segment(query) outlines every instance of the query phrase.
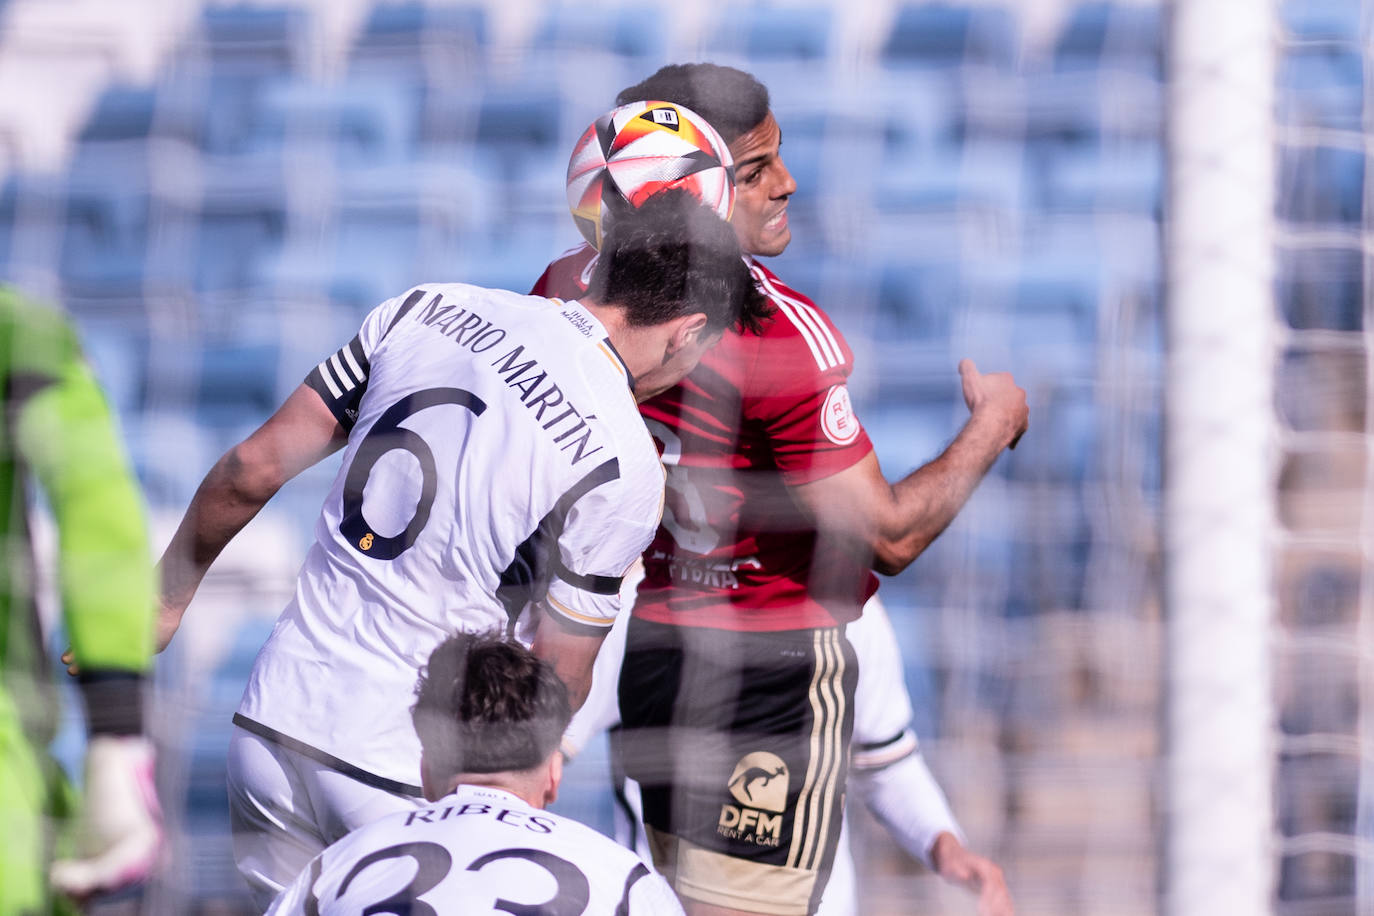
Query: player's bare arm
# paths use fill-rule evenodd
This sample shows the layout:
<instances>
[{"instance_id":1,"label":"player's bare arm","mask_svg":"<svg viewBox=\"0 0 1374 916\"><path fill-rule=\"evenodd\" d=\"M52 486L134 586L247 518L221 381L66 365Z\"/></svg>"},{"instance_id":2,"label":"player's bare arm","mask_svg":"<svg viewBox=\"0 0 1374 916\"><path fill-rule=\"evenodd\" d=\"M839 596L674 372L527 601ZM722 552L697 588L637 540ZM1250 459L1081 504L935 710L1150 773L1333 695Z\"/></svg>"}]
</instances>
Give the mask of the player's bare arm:
<instances>
[{"instance_id":1,"label":"player's bare arm","mask_svg":"<svg viewBox=\"0 0 1374 916\"><path fill-rule=\"evenodd\" d=\"M833 475L795 487L795 491L823 530L854 537L872 552L874 570L890 576L903 571L949 525L1002 451L1013 445L1027 429L1029 416L1025 393L1007 373L981 374L970 359L959 363L965 401L971 411L968 421L950 445L937 457L894 484L887 482L873 453L852 466Z\"/></svg>"},{"instance_id":2,"label":"player's bare arm","mask_svg":"<svg viewBox=\"0 0 1374 916\"><path fill-rule=\"evenodd\" d=\"M223 549L289 479L341 448L346 442L346 434L318 394L303 383L262 426L223 455L202 481L159 564L161 586L157 646L159 652L170 642L203 577Z\"/></svg>"},{"instance_id":3,"label":"player's bare arm","mask_svg":"<svg viewBox=\"0 0 1374 916\"><path fill-rule=\"evenodd\" d=\"M562 623L552 614L542 612L531 647L535 655L551 664L568 689L570 706L574 712L583 705L591 689L594 663L607 632L593 633L577 631Z\"/></svg>"}]
</instances>

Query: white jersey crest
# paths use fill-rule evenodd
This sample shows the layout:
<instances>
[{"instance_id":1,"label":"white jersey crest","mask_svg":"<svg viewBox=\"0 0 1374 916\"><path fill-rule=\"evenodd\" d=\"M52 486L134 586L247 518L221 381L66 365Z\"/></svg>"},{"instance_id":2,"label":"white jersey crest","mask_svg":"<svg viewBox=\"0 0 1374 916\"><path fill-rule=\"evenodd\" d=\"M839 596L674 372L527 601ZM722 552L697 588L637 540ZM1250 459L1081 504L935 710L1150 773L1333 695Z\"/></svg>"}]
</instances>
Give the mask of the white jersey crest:
<instances>
[{"instance_id":1,"label":"white jersey crest","mask_svg":"<svg viewBox=\"0 0 1374 916\"><path fill-rule=\"evenodd\" d=\"M554 912L595 916L670 916L684 912L666 882L630 852L587 826L531 806L510 793L491 788L461 785L453 794L417 811L387 816L357 830L323 851L271 906L268 916L292 916L309 913L321 916L354 916L382 903L413 913L470 914L509 912Z\"/></svg>"},{"instance_id":2,"label":"white jersey crest","mask_svg":"<svg viewBox=\"0 0 1374 916\"><path fill-rule=\"evenodd\" d=\"M408 717L418 670L435 645L452 632L500 629L526 635L533 600L571 626L605 631L618 612L620 578L647 545L661 517L663 470L634 402L629 375L595 316L579 304L455 284L424 286L383 304L366 318L357 337L319 365L307 379L349 433L342 465L316 524L316 540L301 570L295 594L258 657L235 722L389 791L419 795L419 745Z\"/></svg>"}]
</instances>

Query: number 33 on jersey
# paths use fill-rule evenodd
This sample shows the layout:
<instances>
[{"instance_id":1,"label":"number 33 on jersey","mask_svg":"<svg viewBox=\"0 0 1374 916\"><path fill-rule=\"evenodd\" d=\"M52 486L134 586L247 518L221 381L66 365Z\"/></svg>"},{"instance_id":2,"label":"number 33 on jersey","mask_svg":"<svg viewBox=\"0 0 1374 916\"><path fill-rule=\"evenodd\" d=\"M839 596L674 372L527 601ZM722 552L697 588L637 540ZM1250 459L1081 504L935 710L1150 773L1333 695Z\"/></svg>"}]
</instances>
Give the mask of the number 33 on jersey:
<instances>
[{"instance_id":1,"label":"number 33 on jersey","mask_svg":"<svg viewBox=\"0 0 1374 916\"><path fill-rule=\"evenodd\" d=\"M532 807L515 796L495 788L463 786L424 809L388 816L353 832L312 861L303 874L273 904L268 916L359 916L363 914L410 914L414 916L511 913L532 916L672 916L683 911L668 886L629 850L584 825Z\"/></svg>"}]
</instances>

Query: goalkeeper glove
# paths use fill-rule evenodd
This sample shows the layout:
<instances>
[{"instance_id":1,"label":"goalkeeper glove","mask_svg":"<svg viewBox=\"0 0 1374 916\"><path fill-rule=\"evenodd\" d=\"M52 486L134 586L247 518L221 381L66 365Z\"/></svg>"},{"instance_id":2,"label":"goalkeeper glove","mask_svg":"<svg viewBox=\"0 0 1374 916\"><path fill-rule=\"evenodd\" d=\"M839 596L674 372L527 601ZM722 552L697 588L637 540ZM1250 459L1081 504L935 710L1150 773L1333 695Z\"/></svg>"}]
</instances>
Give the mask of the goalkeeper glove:
<instances>
[{"instance_id":1,"label":"goalkeeper glove","mask_svg":"<svg viewBox=\"0 0 1374 916\"><path fill-rule=\"evenodd\" d=\"M147 738L137 735L95 734L90 738L86 756L85 796L77 836L77 858L54 862L50 874L54 888L78 900L103 892L117 890L147 878L155 866L162 841L161 813L157 800L154 781L154 748Z\"/></svg>"}]
</instances>

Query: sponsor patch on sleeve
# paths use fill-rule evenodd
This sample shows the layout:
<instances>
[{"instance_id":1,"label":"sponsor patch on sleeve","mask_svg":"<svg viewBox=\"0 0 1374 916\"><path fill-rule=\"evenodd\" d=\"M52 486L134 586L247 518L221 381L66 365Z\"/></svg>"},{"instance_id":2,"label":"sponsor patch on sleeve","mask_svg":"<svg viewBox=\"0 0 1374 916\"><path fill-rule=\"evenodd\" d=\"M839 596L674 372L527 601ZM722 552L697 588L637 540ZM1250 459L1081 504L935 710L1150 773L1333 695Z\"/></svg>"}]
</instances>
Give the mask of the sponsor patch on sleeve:
<instances>
[{"instance_id":1,"label":"sponsor patch on sleeve","mask_svg":"<svg viewBox=\"0 0 1374 916\"><path fill-rule=\"evenodd\" d=\"M842 385L834 385L827 394L822 409L822 429L827 438L837 445L848 445L856 440L861 430L861 426L853 408L846 386Z\"/></svg>"}]
</instances>

